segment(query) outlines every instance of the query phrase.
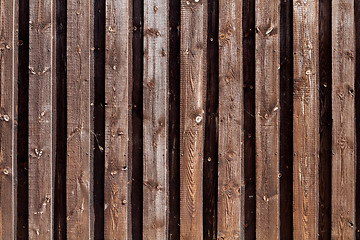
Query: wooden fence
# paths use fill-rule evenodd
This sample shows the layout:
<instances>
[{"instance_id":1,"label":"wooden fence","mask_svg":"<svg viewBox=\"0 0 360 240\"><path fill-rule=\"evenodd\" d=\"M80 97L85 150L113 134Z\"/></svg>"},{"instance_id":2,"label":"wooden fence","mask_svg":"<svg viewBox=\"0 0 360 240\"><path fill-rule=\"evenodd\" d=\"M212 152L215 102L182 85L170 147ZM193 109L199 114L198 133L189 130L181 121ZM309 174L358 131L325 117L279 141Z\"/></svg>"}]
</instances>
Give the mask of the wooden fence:
<instances>
[{"instance_id":1,"label":"wooden fence","mask_svg":"<svg viewBox=\"0 0 360 240\"><path fill-rule=\"evenodd\" d=\"M0 239L289 239L360 239L360 153L360 109L360 53L360 2L352 0L104 0L0 0Z\"/></svg>"}]
</instances>

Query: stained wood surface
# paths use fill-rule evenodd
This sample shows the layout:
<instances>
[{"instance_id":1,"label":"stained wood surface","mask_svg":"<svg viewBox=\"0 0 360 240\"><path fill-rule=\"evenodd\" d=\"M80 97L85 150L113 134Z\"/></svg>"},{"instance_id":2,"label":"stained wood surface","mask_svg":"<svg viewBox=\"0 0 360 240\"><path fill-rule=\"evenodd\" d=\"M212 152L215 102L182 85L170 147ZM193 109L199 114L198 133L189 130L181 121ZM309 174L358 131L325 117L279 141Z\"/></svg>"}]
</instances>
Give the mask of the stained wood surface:
<instances>
[{"instance_id":1,"label":"stained wood surface","mask_svg":"<svg viewBox=\"0 0 360 240\"><path fill-rule=\"evenodd\" d=\"M244 183L243 132L243 94L242 55L242 1L230 0L221 0L219 3L219 150L218 185L218 239L244 239L244 194L245 187Z\"/></svg>"},{"instance_id":2,"label":"stained wood surface","mask_svg":"<svg viewBox=\"0 0 360 240\"><path fill-rule=\"evenodd\" d=\"M67 14L68 18L67 25L67 106L67 173L67 236L68 239L88 239L93 238L93 224L92 185L93 146L94 136L92 119L93 119L93 50L93 25L94 21L93 16L93 1L85 1L73 0L67 2ZM98 145L98 147L103 148L103 146Z\"/></svg>"},{"instance_id":3,"label":"stained wood surface","mask_svg":"<svg viewBox=\"0 0 360 240\"><path fill-rule=\"evenodd\" d=\"M154 1L144 1L144 51L143 106L143 149L144 153L143 166L143 239L166 239L168 234L168 166L168 93L169 89L168 84L169 79L168 74L168 57L169 53L168 46L169 35L168 22L168 1Z\"/></svg>"},{"instance_id":4,"label":"stained wood surface","mask_svg":"<svg viewBox=\"0 0 360 240\"><path fill-rule=\"evenodd\" d=\"M17 37L18 39L18 0L11 1L1 0L0 3L0 200L0 239L15 239L16 223L16 178L17 136L17 102L18 52Z\"/></svg>"},{"instance_id":5,"label":"stained wood surface","mask_svg":"<svg viewBox=\"0 0 360 240\"><path fill-rule=\"evenodd\" d=\"M319 199L318 171L319 153L319 123L318 78L319 74L318 69L318 3L315 1L311 2L305 1L297 1L293 7L294 10L293 14L294 40L293 44L294 56L294 96L293 104L294 108L293 123L293 149L294 153L293 172L293 186L294 212L293 216L294 220L294 239L315 239L318 235L318 229L319 211L318 207Z\"/></svg>"},{"instance_id":6,"label":"stained wood surface","mask_svg":"<svg viewBox=\"0 0 360 240\"><path fill-rule=\"evenodd\" d=\"M255 109L256 127L256 226L256 238L261 239L279 239L279 233L279 153L279 107L279 73L280 61L279 14L279 3L275 1L256 0L255 4L256 38L256 50L255 54L256 64L256 76L255 91L256 105Z\"/></svg>"},{"instance_id":7,"label":"stained wood surface","mask_svg":"<svg viewBox=\"0 0 360 240\"><path fill-rule=\"evenodd\" d=\"M356 137L360 123L356 103L360 84L356 85L356 52L359 48L359 3L352 0L315 1L217 0L146 1L142 0L107 1L53 0L0 0L0 238L5 239L214 239L316 239L354 239L359 233L359 172Z\"/></svg>"},{"instance_id":8,"label":"stained wood surface","mask_svg":"<svg viewBox=\"0 0 360 240\"><path fill-rule=\"evenodd\" d=\"M332 148L333 152L332 161L332 230L331 238L335 239L355 239L355 186L356 182L355 141L355 94L354 90L355 68L355 44L354 11L354 1L346 0L334 0L332 3L332 117L333 121L332 138Z\"/></svg>"},{"instance_id":9,"label":"stained wood surface","mask_svg":"<svg viewBox=\"0 0 360 240\"><path fill-rule=\"evenodd\" d=\"M130 238L129 219L130 212L129 163L128 143L129 135L128 125L129 121L129 83L131 80L131 40L130 11L131 1L107 1L106 10L106 34L105 95L106 106L105 119L105 202L104 208L105 220L105 239L126 239Z\"/></svg>"},{"instance_id":10,"label":"stained wood surface","mask_svg":"<svg viewBox=\"0 0 360 240\"><path fill-rule=\"evenodd\" d=\"M29 30L29 135L29 216L29 239L51 239L53 235L53 186L54 182L53 169L53 165L55 157L54 140L56 133L54 126L55 124L55 103L54 99L55 89L55 46L54 30L55 26L54 1L50 0L44 0L42 1L30 1Z\"/></svg>"},{"instance_id":11,"label":"stained wood surface","mask_svg":"<svg viewBox=\"0 0 360 240\"><path fill-rule=\"evenodd\" d=\"M203 212L202 208L203 200L202 196L203 192L203 172L204 122L204 100L206 88L206 52L207 0L197 0L191 1L181 0L181 32L180 55L181 63L180 70L181 74L180 121L180 226L180 239L203 239Z\"/></svg>"}]
</instances>

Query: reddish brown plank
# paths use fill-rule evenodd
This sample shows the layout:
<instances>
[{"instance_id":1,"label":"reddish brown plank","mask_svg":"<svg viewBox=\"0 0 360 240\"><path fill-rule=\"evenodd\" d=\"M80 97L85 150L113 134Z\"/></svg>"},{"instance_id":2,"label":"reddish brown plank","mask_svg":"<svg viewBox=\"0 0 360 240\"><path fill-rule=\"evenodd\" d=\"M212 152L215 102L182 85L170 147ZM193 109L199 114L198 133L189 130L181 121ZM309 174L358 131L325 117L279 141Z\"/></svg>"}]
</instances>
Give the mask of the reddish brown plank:
<instances>
[{"instance_id":1,"label":"reddish brown plank","mask_svg":"<svg viewBox=\"0 0 360 240\"><path fill-rule=\"evenodd\" d=\"M129 172L129 155L128 151L129 147L128 143L129 135L129 93L129 85L132 78L130 61L131 51L131 34L130 17L131 1L107 1L106 6L106 37L105 92L106 109L105 113L106 117L105 122L105 213L105 239L128 239L131 232L130 225L130 192L129 183L130 179Z\"/></svg>"},{"instance_id":2,"label":"reddish brown plank","mask_svg":"<svg viewBox=\"0 0 360 240\"><path fill-rule=\"evenodd\" d=\"M88 239L93 238L94 231L93 226L92 184L93 146L94 136L92 119L93 107L93 36L93 25L94 21L93 10L93 1L70 0L67 4L67 14L68 18L67 25L67 107L67 173L67 236L68 239ZM98 147L103 150L103 145Z\"/></svg>"},{"instance_id":3,"label":"reddish brown plank","mask_svg":"<svg viewBox=\"0 0 360 240\"><path fill-rule=\"evenodd\" d=\"M181 0L181 30L180 61L181 83L180 110L181 113L180 126L180 229L181 239L203 239L203 194L203 156L204 134L204 115L205 111L204 100L206 88L206 49L207 15L207 0Z\"/></svg>"},{"instance_id":4,"label":"reddish brown plank","mask_svg":"<svg viewBox=\"0 0 360 240\"><path fill-rule=\"evenodd\" d=\"M168 20L168 1L162 1L150 0L144 2L144 44L143 113L143 149L144 153L143 170L143 239L166 239L168 235L168 184L168 115L168 57L169 53L168 46L169 37Z\"/></svg>"},{"instance_id":5,"label":"reddish brown plank","mask_svg":"<svg viewBox=\"0 0 360 240\"><path fill-rule=\"evenodd\" d=\"M256 237L259 239L279 239L279 148L279 79L280 41L279 34L280 20L279 1L256 0L255 4L256 34L256 48L255 57L256 61L255 98L256 103L255 107L256 115L256 191Z\"/></svg>"},{"instance_id":6,"label":"reddish brown plank","mask_svg":"<svg viewBox=\"0 0 360 240\"><path fill-rule=\"evenodd\" d=\"M51 239L53 236L53 185L54 181L53 170L53 166L55 155L54 145L55 127L55 103L54 99L55 89L55 42L54 29L55 25L54 2L51 0L46 0L36 1L34 0L29 3L30 8L29 23L29 146L29 239Z\"/></svg>"},{"instance_id":7,"label":"reddish brown plank","mask_svg":"<svg viewBox=\"0 0 360 240\"><path fill-rule=\"evenodd\" d=\"M294 40L293 44L294 54L294 70L293 131L294 162L293 163L293 203L294 238L299 239L316 239L318 235L319 192L318 179L319 145L319 117L318 86L319 82L318 59L318 3L315 1L296 1L293 7L293 14Z\"/></svg>"},{"instance_id":8,"label":"reddish brown plank","mask_svg":"<svg viewBox=\"0 0 360 240\"><path fill-rule=\"evenodd\" d=\"M354 1L348 0L333 0L332 3L332 117L333 121L332 138L332 148L333 152L332 165L332 229L331 233L332 239L355 239L355 188L356 179L355 138L355 101L354 90L355 68L355 36Z\"/></svg>"},{"instance_id":9,"label":"reddish brown plank","mask_svg":"<svg viewBox=\"0 0 360 240\"><path fill-rule=\"evenodd\" d=\"M9 1L0 0L0 200L0 239L15 239L16 209L16 162L17 150L16 146L17 124L17 79L18 73L17 69L18 65L17 25L18 17L18 0Z\"/></svg>"},{"instance_id":10,"label":"reddish brown plank","mask_svg":"<svg viewBox=\"0 0 360 240\"><path fill-rule=\"evenodd\" d=\"M242 1L230 0L220 0L219 5L219 111L219 152L218 183L218 239L244 239L244 177L243 173L244 169L243 146L243 89L242 66Z\"/></svg>"}]
</instances>

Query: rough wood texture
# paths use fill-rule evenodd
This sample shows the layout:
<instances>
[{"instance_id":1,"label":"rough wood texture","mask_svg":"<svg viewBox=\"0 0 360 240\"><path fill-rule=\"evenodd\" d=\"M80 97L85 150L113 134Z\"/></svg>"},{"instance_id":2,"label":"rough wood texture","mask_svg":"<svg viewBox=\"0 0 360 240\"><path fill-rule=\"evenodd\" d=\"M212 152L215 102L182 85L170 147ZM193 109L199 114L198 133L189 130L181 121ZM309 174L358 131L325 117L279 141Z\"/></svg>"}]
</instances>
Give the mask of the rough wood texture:
<instances>
[{"instance_id":1,"label":"rough wood texture","mask_svg":"<svg viewBox=\"0 0 360 240\"><path fill-rule=\"evenodd\" d=\"M279 1L256 0L255 4L256 34L256 82L255 86L256 100L256 183L256 217L256 238L261 239L279 239L279 234L279 153L279 89L280 45L279 31L280 23L279 19L280 8Z\"/></svg>"},{"instance_id":2,"label":"rough wood texture","mask_svg":"<svg viewBox=\"0 0 360 240\"><path fill-rule=\"evenodd\" d=\"M17 102L18 52L18 47L17 43L18 35L18 0L11 1L5 0L1 0L0 3L0 239L15 239L16 223L16 162L17 150L16 146L17 124Z\"/></svg>"},{"instance_id":3,"label":"rough wood texture","mask_svg":"<svg viewBox=\"0 0 360 240\"><path fill-rule=\"evenodd\" d=\"M180 48L181 70L181 105L180 134L181 134L180 151L180 239L203 239L203 211L202 207L203 201L203 181L202 172L203 166L204 128L204 100L206 88L206 50L207 8L207 0L181 0L181 44Z\"/></svg>"},{"instance_id":4,"label":"rough wood texture","mask_svg":"<svg viewBox=\"0 0 360 240\"><path fill-rule=\"evenodd\" d=\"M333 0L332 5L332 104L333 121L332 140L333 157L332 164L332 239L355 239L355 192L356 174L355 170L356 166L355 155L355 94L354 90L355 68L355 44L354 11L354 1L348 0Z\"/></svg>"},{"instance_id":5,"label":"rough wood texture","mask_svg":"<svg viewBox=\"0 0 360 240\"><path fill-rule=\"evenodd\" d=\"M30 7L29 24L29 146L29 239L51 239L53 236L53 188L54 181L53 170L53 165L55 157L54 145L55 127L55 103L54 99L55 89L55 39L54 35L55 25L55 3L51 0L34 1L34 0L29 3Z\"/></svg>"},{"instance_id":6,"label":"rough wood texture","mask_svg":"<svg viewBox=\"0 0 360 240\"><path fill-rule=\"evenodd\" d=\"M169 37L168 20L168 1L144 1L144 45L143 112L143 152L144 150L143 168L143 239L166 239L168 235L168 167L168 99L168 57L169 53L168 46Z\"/></svg>"},{"instance_id":7,"label":"rough wood texture","mask_svg":"<svg viewBox=\"0 0 360 240\"><path fill-rule=\"evenodd\" d=\"M131 1L107 1L106 10L106 37L105 92L106 109L105 130L105 217L105 239L128 239L130 230L129 227L130 202L129 167L128 141L129 137L128 125L129 121L129 83L131 80L131 67L130 63L131 45L131 34L130 17Z\"/></svg>"},{"instance_id":8,"label":"rough wood texture","mask_svg":"<svg viewBox=\"0 0 360 240\"><path fill-rule=\"evenodd\" d=\"M92 185L93 143L94 136L92 119L93 105L93 35L93 1L70 0L67 4L67 14L68 18L67 27L67 97L68 107L67 148L67 235L68 239L88 239L93 238L93 226ZM97 146L101 148L104 146Z\"/></svg>"},{"instance_id":9,"label":"rough wood texture","mask_svg":"<svg viewBox=\"0 0 360 240\"><path fill-rule=\"evenodd\" d=\"M244 169L243 146L243 95L242 62L242 1L230 0L220 0L219 5L219 109L219 152L218 183L218 239L244 239L244 177L243 173Z\"/></svg>"},{"instance_id":10,"label":"rough wood texture","mask_svg":"<svg viewBox=\"0 0 360 240\"><path fill-rule=\"evenodd\" d=\"M294 31L294 40L293 44L294 54L294 96L293 104L294 108L293 133L294 158L293 167L293 179L294 183L293 187L294 195L293 199L294 237L296 239L316 239L318 235L318 203L319 199L318 172L319 150L319 125L318 78L319 74L318 69L318 3L315 1L306 1L301 0L295 2L293 7L294 19L293 23Z\"/></svg>"}]
</instances>

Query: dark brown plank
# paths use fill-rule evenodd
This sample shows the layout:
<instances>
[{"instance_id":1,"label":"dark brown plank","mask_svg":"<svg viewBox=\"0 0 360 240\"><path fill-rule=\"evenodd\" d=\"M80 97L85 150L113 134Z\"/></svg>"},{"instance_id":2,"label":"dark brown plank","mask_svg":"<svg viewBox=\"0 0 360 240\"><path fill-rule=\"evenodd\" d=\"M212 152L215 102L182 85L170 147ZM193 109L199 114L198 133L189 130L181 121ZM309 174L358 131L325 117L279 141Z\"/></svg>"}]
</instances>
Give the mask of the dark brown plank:
<instances>
[{"instance_id":1,"label":"dark brown plank","mask_svg":"<svg viewBox=\"0 0 360 240\"><path fill-rule=\"evenodd\" d=\"M320 114L319 125L320 138L319 153L319 225L318 223L319 231L319 239L331 239L331 168L332 146L331 144L332 140L332 115L331 111L332 95L331 97L332 89L331 85L332 81L331 79L332 71L332 61L331 56L332 52L331 47L331 1L325 0L320 0L319 3L319 83L319 110Z\"/></svg>"},{"instance_id":2,"label":"dark brown plank","mask_svg":"<svg viewBox=\"0 0 360 240\"><path fill-rule=\"evenodd\" d=\"M51 239L53 236L53 201L54 203L53 190L54 179L53 172L55 153L54 148L56 132L54 127L55 123L55 79L55 38L54 34L55 26L54 2L52 0L30 1L29 30L29 99L29 167L29 239Z\"/></svg>"},{"instance_id":3,"label":"dark brown plank","mask_svg":"<svg viewBox=\"0 0 360 240\"><path fill-rule=\"evenodd\" d=\"M143 65L144 61L143 54L144 54L143 49L144 46L143 41L144 38L143 19L144 0L133 0L132 13L133 21L132 48L133 46L132 65L132 80L129 94L131 95L131 124L129 124L129 144L131 145L129 151L131 162L131 219L132 239L142 239L142 234L143 218L141 217L143 214L143 140Z\"/></svg>"},{"instance_id":4,"label":"dark brown plank","mask_svg":"<svg viewBox=\"0 0 360 240\"><path fill-rule=\"evenodd\" d=\"M180 1L169 1L169 29L170 27L169 36L169 137L168 141L169 157L169 232L168 239L173 240L180 239Z\"/></svg>"},{"instance_id":5,"label":"dark brown plank","mask_svg":"<svg viewBox=\"0 0 360 240\"><path fill-rule=\"evenodd\" d=\"M256 106L256 168L256 206L257 210L256 229L256 237L259 239L279 239L279 154L279 93L280 41L279 35L280 21L279 1L274 1L256 0L255 4L256 26L256 82L255 86Z\"/></svg>"},{"instance_id":6,"label":"dark brown plank","mask_svg":"<svg viewBox=\"0 0 360 240\"><path fill-rule=\"evenodd\" d=\"M18 62L18 47L17 43L18 33L17 28L18 20L18 10L19 4L17 0L9 1L1 0L0 3L0 200L0 239L15 239L16 223L16 178L17 174L16 170L17 150L16 138L17 134L17 92Z\"/></svg>"},{"instance_id":7,"label":"dark brown plank","mask_svg":"<svg viewBox=\"0 0 360 240\"><path fill-rule=\"evenodd\" d=\"M143 121L143 149L144 153L143 166L143 239L166 239L168 230L168 149L167 145L168 131L168 56L169 52L168 47L169 34L168 27L168 10L169 6L167 1L144 1L144 46L143 111L144 116Z\"/></svg>"},{"instance_id":8,"label":"dark brown plank","mask_svg":"<svg viewBox=\"0 0 360 240\"><path fill-rule=\"evenodd\" d=\"M67 239L88 239L93 238L93 226L92 185L93 145L94 137L92 118L93 106L93 49L93 1L70 0L67 4L67 14L68 18L67 25L67 85L67 135L67 190ZM99 145L98 148L104 148Z\"/></svg>"},{"instance_id":9,"label":"dark brown plank","mask_svg":"<svg viewBox=\"0 0 360 240\"><path fill-rule=\"evenodd\" d=\"M332 116L333 120L332 139L332 148L333 152L332 167L332 230L331 237L334 239L355 239L355 191L356 175L355 170L356 166L355 155L355 98L354 94L355 66L355 54L354 1L348 0L334 0L332 3Z\"/></svg>"},{"instance_id":10,"label":"dark brown plank","mask_svg":"<svg viewBox=\"0 0 360 240\"><path fill-rule=\"evenodd\" d=\"M218 38L219 26L218 22L219 12L219 0L207 0L207 45L206 49L207 71L206 84L205 107L204 132L205 130L204 141L204 151L203 162L203 189L207 189L203 193L203 239L217 239L217 208L218 186L218 113L219 91L219 49Z\"/></svg>"},{"instance_id":11,"label":"dark brown plank","mask_svg":"<svg viewBox=\"0 0 360 240\"><path fill-rule=\"evenodd\" d=\"M67 121L66 84L66 30L67 32L66 25L67 18L66 9L66 0L58 0L56 3L56 80L56 110L57 108L56 117L56 154L55 173L54 196L54 240L61 240L66 238L67 231L66 230L66 153L66 145L67 133L65 130L67 127Z\"/></svg>"},{"instance_id":12,"label":"dark brown plank","mask_svg":"<svg viewBox=\"0 0 360 240\"><path fill-rule=\"evenodd\" d=\"M255 1L251 0L243 0L242 16L243 30L243 70L243 80L244 86L243 90L244 108L244 170L244 177L245 189L244 193L245 225L244 235L245 239L255 239L256 235L256 205L255 164L256 150L255 143Z\"/></svg>"},{"instance_id":13,"label":"dark brown plank","mask_svg":"<svg viewBox=\"0 0 360 240\"><path fill-rule=\"evenodd\" d=\"M280 159L280 222L280 239L293 239L293 1L281 0L280 11L280 99L279 99L281 108L280 109L280 151L279 155Z\"/></svg>"},{"instance_id":14,"label":"dark brown plank","mask_svg":"<svg viewBox=\"0 0 360 240\"><path fill-rule=\"evenodd\" d=\"M131 41L130 11L131 1L107 1L106 6L106 53L105 76L105 99L106 105L105 118L105 239L123 239L127 239L131 236L129 227L130 213L129 163L128 144L129 133L128 129L129 117L129 83L131 80L131 65L130 67Z\"/></svg>"},{"instance_id":15,"label":"dark brown plank","mask_svg":"<svg viewBox=\"0 0 360 240\"><path fill-rule=\"evenodd\" d=\"M315 1L310 2L304 1L298 1L293 5L294 13L294 20L293 24L294 30L294 97L293 104L294 108L293 131L294 156L293 169L294 212L293 216L294 220L294 237L297 239L315 239L318 235L318 205L319 201L318 182L319 125L318 76L318 3Z\"/></svg>"},{"instance_id":16,"label":"dark brown plank","mask_svg":"<svg viewBox=\"0 0 360 240\"><path fill-rule=\"evenodd\" d=\"M29 190L28 185L29 181L28 176L28 162L29 158L28 149L29 133L28 129L29 109L29 37L29 1L19 0L19 41L18 56L22 56L18 58L18 108L17 115L18 113L17 128L18 132L17 137L17 205L16 209L17 211L17 218L16 235L17 239L29 239L29 230L28 217L29 213L28 208L29 204Z\"/></svg>"},{"instance_id":17,"label":"dark brown plank","mask_svg":"<svg viewBox=\"0 0 360 240\"><path fill-rule=\"evenodd\" d=\"M180 133L181 135L180 152L180 229L181 239L203 239L203 211L202 207L203 203L203 158L204 136L204 98L206 95L205 89L206 77L206 54L207 0L196 0L192 1L186 0L181 0L181 48L180 52L181 62L181 105L180 109L181 115L181 126Z\"/></svg>"},{"instance_id":18,"label":"dark brown plank","mask_svg":"<svg viewBox=\"0 0 360 240\"><path fill-rule=\"evenodd\" d=\"M244 184L243 131L243 105L242 52L242 2L234 0L221 0L219 3L219 103L219 144L218 197L218 239L244 239Z\"/></svg>"}]
</instances>

